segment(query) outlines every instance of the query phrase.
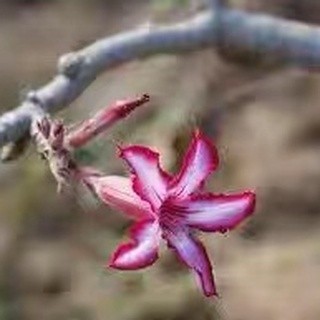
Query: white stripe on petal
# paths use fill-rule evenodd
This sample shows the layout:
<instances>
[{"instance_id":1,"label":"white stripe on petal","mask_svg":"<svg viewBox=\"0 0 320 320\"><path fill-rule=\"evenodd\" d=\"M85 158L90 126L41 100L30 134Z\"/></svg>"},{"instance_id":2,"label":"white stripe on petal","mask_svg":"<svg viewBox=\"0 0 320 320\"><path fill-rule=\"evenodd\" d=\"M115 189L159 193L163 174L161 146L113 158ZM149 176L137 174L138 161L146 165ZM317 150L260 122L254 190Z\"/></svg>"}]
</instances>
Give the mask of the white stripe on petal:
<instances>
[{"instance_id":1,"label":"white stripe on petal","mask_svg":"<svg viewBox=\"0 0 320 320\"><path fill-rule=\"evenodd\" d=\"M235 227L247 217L253 213L255 204L255 194L251 192L244 192L246 193L231 195L216 195L208 194L204 196L198 195L193 196L188 200L186 199L176 203L178 208L179 207L183 208L185 222L190 226L197 228L203 231L219 231L224 232Z\"/></svg>"},{"instance_id":2,"label":"white stripe on petal","mask_svg":"<svg viewBox=\"0 0 320 320\"><path fill-rule=\"evenodd\" d=\"M168 175L160 168L159 159L159 155L155 152L145 147L139 146L131 146L121 150L121 155L126 161L132 170L135 177L133 181L133 189L142 199L148 201L155 211L160 207L167 194L167 187L169 179Z\"/></svg>"},{"instance_id":3,"label":"white stripe on petal","mask_svg":"<svg viewBox=\"0 0 320 320\"><path fill-rule=\"evenodd\" d=\"M213 144L204 136L197 131L194 135L193 139L185 155L181 169L179 173L172 182L170 193L176 197L183 198L194 192L198 189L208 176L211 173L218 167L218 156L217 151Z\"/></svg>"},{"instance_id":4,"label":"white stripe on petal","mask_svg":"<svg viewBox=\"0 0 320 320\"><path fill-rule=\"evenodd\" d=\"M205 249L201 242L193 237L185 231L179 230L173 231L166 233L166 238L170 247L176 252L178 256L195 274L197 282L199 283L202 289L203 293L207 296L217 295L212 270L211 264L208 257Z\"/></svg>"}]
</instances>

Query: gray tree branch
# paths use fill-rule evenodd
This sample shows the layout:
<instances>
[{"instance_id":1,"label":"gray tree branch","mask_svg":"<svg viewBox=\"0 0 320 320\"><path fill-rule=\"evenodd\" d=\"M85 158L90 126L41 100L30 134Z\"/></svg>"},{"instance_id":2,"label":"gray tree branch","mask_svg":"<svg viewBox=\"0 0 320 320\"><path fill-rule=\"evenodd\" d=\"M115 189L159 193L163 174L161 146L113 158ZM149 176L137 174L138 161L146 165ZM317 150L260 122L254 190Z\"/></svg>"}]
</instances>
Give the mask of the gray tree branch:
<instances>
[{"instance_id":1,"label":"gray tree branch","mask_svg":"<svg viewBox=\"0 0 320 320\"><path fill-rule=\"evenodd\" d=\"M28 131L32 118L40 112L46 112L53 113L67 106L79 96L96 78L100 74L110 68L129 61L140 59L157 54L175 54L210 47L218 47L223 41L223 46L243 50L271 55L287 63L302 67L316 69L320 66L320 28L265 15L251 14L241 11L224 8L218 15L214 10L202 13L187 21L169 26L141 28L133 31L121 33L117 35L100 40L77 52L70 53L61 57L58 66L58 73L51 82L39 89L30 93L22 104L12 111L3 114L0 118L0 146L16 141L25 135Z\"/></svg>"}]
</instances>

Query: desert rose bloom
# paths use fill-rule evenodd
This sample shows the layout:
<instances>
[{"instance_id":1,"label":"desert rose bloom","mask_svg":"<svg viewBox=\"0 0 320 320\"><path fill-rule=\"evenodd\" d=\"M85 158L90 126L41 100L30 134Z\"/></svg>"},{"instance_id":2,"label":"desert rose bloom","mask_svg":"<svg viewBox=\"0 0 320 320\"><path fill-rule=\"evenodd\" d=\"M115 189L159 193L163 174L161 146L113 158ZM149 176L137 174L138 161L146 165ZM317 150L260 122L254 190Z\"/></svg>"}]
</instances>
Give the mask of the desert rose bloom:
<instances>
[{"instance_id":1,"label":"desert rose bloom","mask_svg":"<svg viewBox=\"0 0 320 320\"><path fill-rule=\"evenodd\" d=\"M132 173L132 179L118 176L101 176L87 175L85 181L94 191L100 199L112 207L117 209L136 221L130 231L130 241L119 246L113 254L110 263L111 267L123 270L132 270L146 267L154 263L158 257L158 250L161 239L165 240L169 246L178 256L194 273L205 295L210 296L217 294L212 271L212 267L205 249L201 242L195 237L195 231L200 230L206 232L225 232L234 228L243 220L253 213L255 204L255 194L249 191L237 194L228 195L224 194L202 193L204 181L218 167L218 157L216 149L206 137L196 130L192 141L186 153L181 170L177 175L172 176L161 169L159 162L159 154L146 147L135 145L120 149L120 155L128 164Z\"/></svg>"}]
</instances>

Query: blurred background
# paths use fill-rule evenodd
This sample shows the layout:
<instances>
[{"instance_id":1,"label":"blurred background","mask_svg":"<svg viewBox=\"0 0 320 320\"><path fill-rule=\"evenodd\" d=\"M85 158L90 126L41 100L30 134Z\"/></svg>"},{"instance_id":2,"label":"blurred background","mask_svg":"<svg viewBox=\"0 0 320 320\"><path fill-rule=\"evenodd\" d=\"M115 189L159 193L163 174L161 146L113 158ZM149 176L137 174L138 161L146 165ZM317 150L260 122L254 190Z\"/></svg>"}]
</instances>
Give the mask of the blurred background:
<instances>
[{"instance_id":1,"label":"blurred background","mask_svg":"<svg viewBox=\"0 0 320 320\"><path fill-rule=\"evenodd\" d=\"M257 56L246 52L231 52L223 48L219 50L204 50L183 55L157 56L147 60L129 63L105 73L67 110L58 115L68 123L79 121L113 101L146 92L152 96L152 102L115 128L78 152L77 156L82 163L93 164L110 173L125 173L125 166L115 157L115 143L136 142L154 146L161 151L163 164L167 169L174 170L178 167L193 128L198 126L217 143L221 159L221 166L210 182L210 188L217 191L232 192L255 188L257 195L257 210L255 216L229 235L201 235L212 258L220 299L203 298L191 275L168 250L163 250L160 260L153 267L138 272L118 272L104 268L105 262L119 241L123 238L129 222L120 215L99 204L87 194L77 196L57 195L55 182L46 165L31 147L19 161L0 166L0 320L101 320L229 320L315 320L320 319L320 172L319 167L320 145L320 78L318 74L287 67L264 55ZM56 69L56 61L61 54L81 48L99 38L153 22L166 24L190 17L205 7L201 0L76 0L0 0L0 100L2 112L16 106L28 90L38 87L50 80ZM320 3L313 0L230 0L230 6L254 12L263 12L311 23L320 22Z\"/></svg>"}]
</instances>

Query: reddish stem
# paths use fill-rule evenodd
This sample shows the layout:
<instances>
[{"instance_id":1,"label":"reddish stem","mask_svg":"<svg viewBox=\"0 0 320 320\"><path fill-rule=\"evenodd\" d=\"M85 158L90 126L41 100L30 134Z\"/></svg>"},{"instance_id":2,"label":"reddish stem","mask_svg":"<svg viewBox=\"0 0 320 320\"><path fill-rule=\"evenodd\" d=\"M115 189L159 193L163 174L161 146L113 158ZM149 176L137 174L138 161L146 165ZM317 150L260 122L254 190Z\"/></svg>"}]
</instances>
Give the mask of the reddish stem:
<instances>
[{"instance_id":1,"label":"reddish stem","mask_svg":"<svg viewBox=\"0 0 320 320\"><path fill-rule=\"evenodd\" d=\"M67 135L66 140L67 145L73 148L78 148L82 146L88 142L96 136L115 124L120 120L124 118L137 108L150 100L149 95L145 94L135 99L131 99L118 101L109 107L105 108L89 119L84 121Z\"/></svg>"}]
</instances>

